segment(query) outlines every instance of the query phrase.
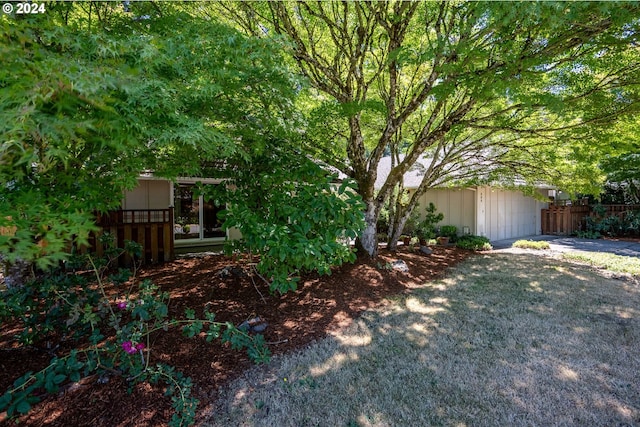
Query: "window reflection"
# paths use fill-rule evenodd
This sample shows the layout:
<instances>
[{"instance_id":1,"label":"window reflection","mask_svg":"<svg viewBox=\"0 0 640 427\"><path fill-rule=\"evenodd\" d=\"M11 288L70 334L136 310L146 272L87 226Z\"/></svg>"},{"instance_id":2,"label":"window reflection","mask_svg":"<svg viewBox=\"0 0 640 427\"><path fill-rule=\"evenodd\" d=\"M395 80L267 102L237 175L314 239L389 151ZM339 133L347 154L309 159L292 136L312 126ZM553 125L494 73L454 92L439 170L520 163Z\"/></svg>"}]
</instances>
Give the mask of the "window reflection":
<instances>
[{"instance_id":1,"label":"window reflection","mask_svg":"<svg viewBox=\"0 0 640 427\"><path fill-rule=\"evenodd\" d=\"M174 230L176 240L193 239L201 239L221 237L225 237L225 233L221 227L221 222L218 218L218 214L225 206L216 206L212 200L204 201L203 197L194 194L194 184L176 184L174 190L175 223Z\"/></svg>"}]
</instances>

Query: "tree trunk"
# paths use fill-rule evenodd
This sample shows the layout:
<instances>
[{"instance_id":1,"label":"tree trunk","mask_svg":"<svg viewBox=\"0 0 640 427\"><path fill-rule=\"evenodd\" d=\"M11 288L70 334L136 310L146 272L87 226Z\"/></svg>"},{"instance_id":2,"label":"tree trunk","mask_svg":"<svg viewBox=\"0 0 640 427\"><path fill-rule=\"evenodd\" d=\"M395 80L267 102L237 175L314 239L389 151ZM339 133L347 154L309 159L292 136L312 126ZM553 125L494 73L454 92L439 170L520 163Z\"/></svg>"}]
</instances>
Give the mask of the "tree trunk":
<instances>
[{"instance_id":1,"label":"tree trunk","mask_svg":"<svg viewBox=\"0 0 640 427\"><path fill-rule=\"evenodd\" d=\"M359 245L370 257L375 258L378 252L377 231L377 221L379 212L378 205L376 200L368 200L364 202L366 206L365 215L365 229L363 230L359 239Z\"/></svg>"},{"instance_id":2,"label":"tree trunk","mask_svg":"<svg viewBox=\"0 0 640 427\"><path fill-rule=\"evenodd\" d=\"M398 241L404 230L405 224L413 212L413 210L417 207L419 199L426 191L431 186L426 184L432 181L423 180L421 184L411 197L408 204L403 209L403 205L400 203L397 204L396 214L393 223L393 231L390 236L387 246L389 250L394 251L396 250ZM401 195L397 196L401 198Z\"/></svg>"},{"instance_id":3,"label":"tree trunk","mask_svg":"<svg viewBox=\"0 0 640 427\"><path fill-rule=\"evenodd\" d=\"M413 210L414 209L406 209L399 217L393 228L393 232L390 237L388 242L388 246L387 246L390 251L394 251L397 250L397 246L399 239L402 234L405 225Z\"/></svg>"}]
</instances>

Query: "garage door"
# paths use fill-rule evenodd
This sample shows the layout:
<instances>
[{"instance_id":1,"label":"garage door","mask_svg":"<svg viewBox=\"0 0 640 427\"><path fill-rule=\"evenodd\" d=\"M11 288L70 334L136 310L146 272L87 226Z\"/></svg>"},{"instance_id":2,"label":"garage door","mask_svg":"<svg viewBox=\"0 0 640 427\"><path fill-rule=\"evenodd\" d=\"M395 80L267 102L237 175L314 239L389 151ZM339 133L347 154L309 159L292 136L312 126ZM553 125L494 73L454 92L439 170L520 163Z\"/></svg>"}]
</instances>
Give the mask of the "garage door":
<instances>
[{"instance_id":1,"label":"garage door","mask_svg":"<svg viewBox=\"0 0 640 427\"><path fill-rule=\"evenodd\" d=\"M528 197L517 191L509 191L494 189L486 189L486 205L485 228L486 236L491 240L497 240L521 237L537 234L537 220L538 204L535 199Z\"/></svg>"}]
</instances>

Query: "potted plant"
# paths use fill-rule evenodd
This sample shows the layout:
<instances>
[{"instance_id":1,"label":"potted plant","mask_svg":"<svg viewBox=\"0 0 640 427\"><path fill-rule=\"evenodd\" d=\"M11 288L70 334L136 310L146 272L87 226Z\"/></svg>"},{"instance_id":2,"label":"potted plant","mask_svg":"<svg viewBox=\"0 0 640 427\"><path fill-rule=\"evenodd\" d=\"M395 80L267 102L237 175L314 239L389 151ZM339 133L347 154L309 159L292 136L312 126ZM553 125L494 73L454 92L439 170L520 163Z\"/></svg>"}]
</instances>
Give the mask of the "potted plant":
<instances>
[{"instance_id":1,"label":"potted plant","mask_svg":"<svg viewBox=\"0 0 640 427\"><path fill-rule=\"evenodd\" d=\"M457 236L457 227L452 225L444 225L440 227L440 230L438 239L438 243L442 245L446 245L450 242L454 242Z\"/></svg>"},{"instance_id":2,"label":"potted plant","mask_svg":"<svg viewBox=\"0 0 640 427\"><path fill-rule=\"evenodd\" d=\"M418 239L421 246L426 246L428 241L429 240L435 237L435 231L433 226L429 224L421 223L419 227L416 230L416 236Z\"/></svg>"}]
</instances>

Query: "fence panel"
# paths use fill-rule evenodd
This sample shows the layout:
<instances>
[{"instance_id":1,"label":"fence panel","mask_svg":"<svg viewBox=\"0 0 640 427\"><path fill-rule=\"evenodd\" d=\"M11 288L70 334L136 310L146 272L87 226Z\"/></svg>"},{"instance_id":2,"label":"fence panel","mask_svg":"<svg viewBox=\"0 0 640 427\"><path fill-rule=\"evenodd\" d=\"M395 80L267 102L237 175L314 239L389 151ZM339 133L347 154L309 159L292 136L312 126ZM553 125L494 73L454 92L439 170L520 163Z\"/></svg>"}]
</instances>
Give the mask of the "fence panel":
<instances>
[{"instance_id":1,"label":"fence panel","mask_svg":"<svg viewBox=\"0 0 640 427\"><path fill-rule=\"evenodd\" d=\"M584 205L570 205L566 206L550 205L548 209L542 209L541 216L542 233L553 235L570 235L580 231L586 231L586 222L585 217L594 216L596 215L593 210L593 206ZM621 217L625 215L627 211L636 211L640 210L640 205L603 205L605 208L605 216L615 215Z\"/></svg>"}]
</instances>

